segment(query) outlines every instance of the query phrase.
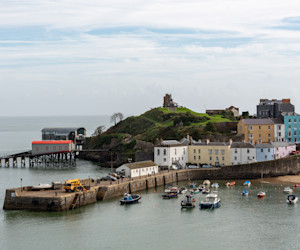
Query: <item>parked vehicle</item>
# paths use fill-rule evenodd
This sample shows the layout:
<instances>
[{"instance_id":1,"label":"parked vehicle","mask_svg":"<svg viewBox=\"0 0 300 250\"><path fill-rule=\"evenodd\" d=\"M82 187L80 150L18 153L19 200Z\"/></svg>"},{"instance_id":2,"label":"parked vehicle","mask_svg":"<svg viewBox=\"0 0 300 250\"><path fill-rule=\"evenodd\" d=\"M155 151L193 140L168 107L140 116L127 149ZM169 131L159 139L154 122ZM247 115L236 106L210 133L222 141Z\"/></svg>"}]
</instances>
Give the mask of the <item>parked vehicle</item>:
<instances>
[{"instance_id":1,"label":"parked vehicle","mask_svg":"<svg viewBox=\"0 0 300 250\"><path fill-rule=\"evenodd\" d=\"M198 169L200 167L196 165L189 165L188 168L191 169Z\"/></svg>"},{"instance_id":2,"label":"parked vehicle","mask_svg":"<svg viewBox=\"0 0 300 250\"><path fill-rule=\"evenodd\" d=\"M212 165L208 165L204 164L203 166L202 164L202 168L212 168Z\"/></svg>"},{"instance_id":3,"label":"parked vehicle","mask_svg":"<svg viewBox=\"0 0 300 250\"><path fill-rule=\"evenodd\" d=\"M69 191L73 192L78 191L76 192L83 191L85 190L81 183L80 179L72 179L74 180L69 180L65 181L64 188L66 192L70 192Z\"/></svg>"}]
</instances>

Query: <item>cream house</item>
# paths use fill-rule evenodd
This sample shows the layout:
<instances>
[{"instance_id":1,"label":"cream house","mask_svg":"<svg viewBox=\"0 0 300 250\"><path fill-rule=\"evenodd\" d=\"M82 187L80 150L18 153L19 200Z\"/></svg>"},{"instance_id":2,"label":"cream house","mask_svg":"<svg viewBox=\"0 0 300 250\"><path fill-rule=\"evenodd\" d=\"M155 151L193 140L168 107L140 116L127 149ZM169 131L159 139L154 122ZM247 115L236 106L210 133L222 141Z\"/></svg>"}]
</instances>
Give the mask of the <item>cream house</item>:
<instances>
[{"instance_id":1,"label":"cream house","mask_svg":"<svg viewBox=\"0 0 300 250\"><path fill-rule=\"evenodd\" d=\"M123 172L125 173L125 177L130 177L130 178L148 175L155 174L159 173L158 172L158 165L156 164L152 161L140 161L142 162L126 163L122 165L115 170L118 172Z\"/></svg>"}]
</instances>

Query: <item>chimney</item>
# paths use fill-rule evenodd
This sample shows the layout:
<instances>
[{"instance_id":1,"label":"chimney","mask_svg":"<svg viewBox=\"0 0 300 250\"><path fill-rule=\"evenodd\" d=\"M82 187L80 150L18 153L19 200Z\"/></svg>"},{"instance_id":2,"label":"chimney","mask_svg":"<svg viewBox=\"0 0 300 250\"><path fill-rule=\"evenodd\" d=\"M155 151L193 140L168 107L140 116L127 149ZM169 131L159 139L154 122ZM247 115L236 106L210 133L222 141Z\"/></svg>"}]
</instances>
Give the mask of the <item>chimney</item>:
<instances>
[{"instance_id":1,"label":"chimney","mask_svg":"<svg viewBox=\"0 0 300 250\"><path fill-rule=\"evenodd\" d=\"M188 133L187 136L187 140L190 140L190 137Z\"/></svg>"},{"instance_id":2,"label":"chimney","mask_svg":"<svg viewBox=\"0 0 300 250\"><path fill-rule=\"evenodd\" d=\"M207 137L206 142L207 145L208 143L209 145L210 141Z\"/></svg>"},{"instance_id":3,"label":"chimney","mask_svg":"<svg viewBox=\"0 0 300 250\"><path fill-rule=\"evenodd\" d=\"M231 145L233 141L230 137L229 142L230 146Z\"/></svg>"},{"instance_id":4,"label":"chimney","mask_svg":"<svg viewBox=\"0 0 300 250\"><path fill-rule=\"evenodd\" d=\"M191 137L193 136L189 136L189 140L191 145L192 145L193 138Z\"/></svg>"}]
</instances>

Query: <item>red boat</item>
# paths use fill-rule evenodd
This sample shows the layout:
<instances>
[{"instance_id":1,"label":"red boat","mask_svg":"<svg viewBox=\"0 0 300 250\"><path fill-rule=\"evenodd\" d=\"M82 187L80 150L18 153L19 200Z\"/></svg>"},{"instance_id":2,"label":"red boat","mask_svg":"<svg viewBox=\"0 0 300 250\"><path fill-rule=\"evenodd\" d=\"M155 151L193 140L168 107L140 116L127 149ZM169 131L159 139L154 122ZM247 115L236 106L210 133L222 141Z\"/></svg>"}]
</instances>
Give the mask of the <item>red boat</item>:
<instances>
[{"instance_id":1,"label":"red boat","mask_svg":"<svg viewBox=\"0 0 300 250\"><path fill-rule=\"evenodd\" d=\"M237 183L233 181L234 182L228 182L224 185L229 186L233 186Z\"/></svg>"},{"instance_id":2,"label":"red boat","mask_svg":"<svg viewBox=\"0 0 300 250\"><path fill-rule=\"evenodd\" d=\"M300 184L295 184L294 187L300 187Z\"/></svg>"}]
</instances>

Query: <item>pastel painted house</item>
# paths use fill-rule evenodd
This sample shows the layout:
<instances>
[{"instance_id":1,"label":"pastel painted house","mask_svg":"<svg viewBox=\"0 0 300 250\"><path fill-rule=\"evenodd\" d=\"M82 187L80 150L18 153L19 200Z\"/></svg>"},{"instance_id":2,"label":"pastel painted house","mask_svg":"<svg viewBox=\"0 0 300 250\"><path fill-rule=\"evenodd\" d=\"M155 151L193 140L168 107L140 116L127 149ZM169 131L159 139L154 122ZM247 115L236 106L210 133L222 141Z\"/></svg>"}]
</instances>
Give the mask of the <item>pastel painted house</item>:
<instances>
[{"instance_id":1,"label":"pastel painted house","mask_svg":"<svg viewBox=\"0 0 300 250\"><path fill-rule=\"evenodd\" d=\"M251 143L245 142L234 142L231 144L230 151L231 161L231 165L235 165L252 163L257 162L256 155L256 149Z\"/></svg>"},{"instance_id":2,"label":"pastel painted house","mask_svg":"<svg viewBox=\"0 0 300 250\"><path fill-rule=\"evenodd\" d=\"M142 162L126 163L122 165L115 170L118 172L124 172L126 177L132 178L141 176L145 176L155 174L159 173L158 172L158 166L152 161L140 161Z\"/></svg>"},{"instance_id":3,"label":"pastel painted house","mask_svg":"<svg viewBox=\"0 0 300 250\"><path fill-rule=\"evenodd\" d=\"M268 143L263 143L265 144L259 144L255 145L256 151L256 156L257 162L260 162L273 160L275 159L274 154L274 146L272 144Z\"/></svg>"},{"instance_id":4,"label":"pastel painted house","mask_svg":"<svg viewBox=\"0 0 300 250\"><path fill-rule=\"evenodd\" d=\"M161 145L154 148L154 162L159 166L165 168L169 168L173 166L179 167L181 168L185 168L188 161L188 145L186 144L182 144L182 143L175 140L166 140L161 143Z\"/></svg>"},{"instance_id":5,"label":"pastel painted house","mask_svg":"<svg viewBox=\"0 0 300 250\"><path fill-rule=\"evenodd\" d=\"M283 142L274 142L272 143L271 143L274 148L274 159L278 159L289 156L293 151L296 151L296 145L294 144Z\"/></svg>"},{"instance_id":6,"label":"pastel painted house","mask_svg":"<svg viewBox=\"0 0 300 250\"><path fill-rule=\"evenodd\" d=\"M282 113L285 127L285 138L287 142L299 143L300 141L300 115L297 114L293 112L288 113L286 112L284 113Z\"/></svg>"}]
</instances>

